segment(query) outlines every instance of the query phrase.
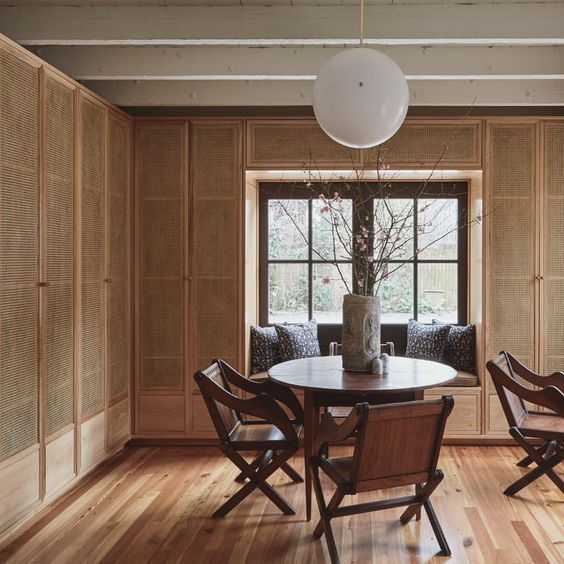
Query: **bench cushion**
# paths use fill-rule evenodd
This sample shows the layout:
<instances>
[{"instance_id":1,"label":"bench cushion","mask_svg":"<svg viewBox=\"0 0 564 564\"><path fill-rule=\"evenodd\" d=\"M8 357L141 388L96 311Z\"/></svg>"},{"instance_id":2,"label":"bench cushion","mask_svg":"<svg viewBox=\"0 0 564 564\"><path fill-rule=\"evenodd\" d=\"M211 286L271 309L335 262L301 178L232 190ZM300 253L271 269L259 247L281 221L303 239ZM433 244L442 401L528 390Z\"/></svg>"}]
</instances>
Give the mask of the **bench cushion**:
<instances>
[{"instance_id":1,"label":"bench cushion","mask_svg":"<svg viewBox=\"0 0 564 564\"><path fill-rule=\"evenodd\" d=\"M478 376L469 372L461 371L459 370L455 379L444 386L449 387L453 386L456 387L476 386L479 384L478 380Z\"/></svg>"}]
</instances>

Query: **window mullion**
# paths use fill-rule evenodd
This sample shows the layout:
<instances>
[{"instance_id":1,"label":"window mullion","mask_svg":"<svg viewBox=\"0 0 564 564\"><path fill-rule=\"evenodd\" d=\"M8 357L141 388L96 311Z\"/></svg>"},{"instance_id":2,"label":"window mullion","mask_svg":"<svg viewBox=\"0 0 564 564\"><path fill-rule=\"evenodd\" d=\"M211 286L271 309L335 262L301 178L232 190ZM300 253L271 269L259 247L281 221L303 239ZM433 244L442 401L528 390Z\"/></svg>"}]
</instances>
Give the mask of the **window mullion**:
<instances>
[{"instance_id":1,"label":"window mullion","mask_svg":"<svg viewBox=\"0 0 564 564\"><path fill-rule=\"evenodd\" d=\"M308 321L313 319L313 265L312 261L313 255L313 207L312 203L313 199L310 198L308 202Z\"/></svg>"},{"instance_id":2,"label":"window mullion","mask_svg":"<svg viewBox=\"0 0 564 564\"><path fill-rule=\"evenodd\" d=\"M414 244L413 253L414 258L413 285L414 283L413 292L413 305L414 319L418 320L418 255L417 251L418 247L418 200L419 199L415 198L413 208L413 218L414 240Z\"/></svg>"}]
</instances>

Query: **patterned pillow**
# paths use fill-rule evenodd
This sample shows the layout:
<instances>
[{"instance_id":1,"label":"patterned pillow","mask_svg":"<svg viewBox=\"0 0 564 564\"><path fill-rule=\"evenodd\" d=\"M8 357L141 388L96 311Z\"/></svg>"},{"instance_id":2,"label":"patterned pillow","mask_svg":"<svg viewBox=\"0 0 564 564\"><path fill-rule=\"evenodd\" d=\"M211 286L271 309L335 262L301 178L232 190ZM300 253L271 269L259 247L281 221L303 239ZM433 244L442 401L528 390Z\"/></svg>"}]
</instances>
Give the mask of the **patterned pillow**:
<instances>
[{"instance_id":1,"label":"patterned pillow","mask_svg":"<svg viewBox=\"0 0 564 564\"><path fill-rule=\"evenodd\" d=\"M406 357L442 362L444 357L450 326L446 325L438 325L424 324L412 319L408 322L407 335L407 340Z\"/></svg>"},{"instance_id":2,"label":"patterned pillow","mask_svg":"<svg viewBox=\"0 0 564 564\"><path fill-rule=\"evenodd\" d=\"M320 356L320 349L317 334L317 324L314 319L308 323L302 324L294 324L274 325L278 336L279 348L282 362L295 359Z\"/></svg>"},{"instance_id":3,"label":"patterned pillow","mask_svg":"<svg viewBox=\"0 0 564 564\"><path fill-rule=\"evenodd\" d=\"M251 326L251 374L267 371L274 365L280 362L280 353L277 333L275 327L265 327Z\"/></svg>"},{"instance_id":4,"label":"patterned pillow","mask_svg":"<svg viewBox=\"0 0 564 564\"><path fill-rule=\"evenodd\" d=\"M476 373L475 361L476 343L476 330L475 325L468 325L464 326L454 325L450 325L450 329L444 355L444 362L457 370L468 372L474 374ZM447 325L439 320L433 319L432 323L436 325Z\"/></svg>"}]
</instances>

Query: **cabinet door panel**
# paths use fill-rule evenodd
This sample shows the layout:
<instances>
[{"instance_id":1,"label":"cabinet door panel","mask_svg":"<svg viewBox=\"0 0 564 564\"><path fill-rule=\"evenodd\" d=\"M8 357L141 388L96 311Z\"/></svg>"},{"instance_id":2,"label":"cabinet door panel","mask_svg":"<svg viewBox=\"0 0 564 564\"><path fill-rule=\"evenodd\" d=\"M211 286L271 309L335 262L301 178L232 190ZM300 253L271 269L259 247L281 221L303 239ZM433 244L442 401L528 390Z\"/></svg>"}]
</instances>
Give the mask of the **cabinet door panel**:
<instances>
[{"instance_id":1,"label":"cabinet door panel","mask_svg":"<svg viewBox=\"0 0 564 564\"><path fill-rule=\"evenodd\" d=\"M131 347L130 314L131 309L130 292L130 178L130 125L128 121L111 114L108 121L108 125L107 226L107 264L108 282L106 286L107 298L107 343L106 352L107 360L106 369L108 403L112 404L127 395L129 387Z\"/></svg>"},{"instance_id":2,"label":"cabinet door panel","mask_svg":"<svg viewBox=\"0 0 564 564\"><path fill-rule=\"evenodd\" d=\"M488 125L487 146L487 238L487 318L486 322L487 340L486 354L489 359L503 349L510 351L528 365L534 368L535 358L535 309L536 237L536 206L535 183L537 166L536 157L537 123L492 123Z\"/></svg>"},{"instance_id":3,"label":"cabinet door panel","mask_svg":"<svg viewBox=\"0 0 564 564\"><path fill-rule=\"evenodd\" d=\"M220 358L242 370L241 316L242 300L242 258L241 245L243 193L242 189L241 151L242 131L240 122L193 123L191 130L191 179L192 223L191 272L192 278L191 293L193 306L191 317L191 372L207 367L213 359ZM206 436L212 433L207 417L202 412L203 405L201 396L196 393L190 397L191 419L191 433L195 436Z\"/></svg>"},{"instance_id":4,"label":"cabinet door panel","mask_svg":"<svg viewBox=\"0 0 564 564\"><path fill-rule=\"evenodd\" d=\"M80 116L79 141L80 151L80 302L80 378L81 416L84 418L102 410L105 406L104 389L104 253L105 154L106 142L106 109L95 102L81 95L79 108Z\"/></svg>"},{"instance_id":5,"label":"cabinet door panel","mask_svg":"<svg viewBox=\"0 0 564 564\"><path fill-rule=\"evenodd\" d=\"M185 209L188 195L187 178L188 149L186 123L169 122L165 123L137 123L135 136L136 242L136 306L137 347L136 384L137 398L136 431L141 434L176 435L185 433L185 396L177 394L185 389L185 346L187 311L186 288L187 221Z\"/></svg>"},{"instance_id":6,"label":"cabinet door panel","mask_svg":"<svg viewBox=\"0 0 564 564\"><path fill-rule=\"evenodd\" d=\"M546 124L544 130L544 151L544 256L543 307L543 330L542 363L541 370L546 373L557 371L564 371L564 295L564 141L564 124Z\"/></svg>"},{"instance_id":7,"label":"cabinet door panel","mask_svg":"<svg viewBox=\"0 0 564 564\"><path fill-rule=\"evenodd\" d=\"M45 343L43 354L46 402L45 407L45 432L46 438L74 422L74 272L74 243L73 239L75 170L74 155L74 87L46 73L44 82L43 111L44 130L43 134L44 222L44 277L49 285L46 291L43 312Z\"/></svg>"},{"instance_id":8,"label":"cabinet door panel","mask_svg":"<svg viewBox=\"0 0 564 564\"><path fill-rule=\"evenodd\" d=\"M38 68L0 48L0 462L38 442L38 318L39 310L38 287L39 167L38 149L39 133L39 77ZM0 497L3 483L0 479Z\"/></svg>"}]
</instances>

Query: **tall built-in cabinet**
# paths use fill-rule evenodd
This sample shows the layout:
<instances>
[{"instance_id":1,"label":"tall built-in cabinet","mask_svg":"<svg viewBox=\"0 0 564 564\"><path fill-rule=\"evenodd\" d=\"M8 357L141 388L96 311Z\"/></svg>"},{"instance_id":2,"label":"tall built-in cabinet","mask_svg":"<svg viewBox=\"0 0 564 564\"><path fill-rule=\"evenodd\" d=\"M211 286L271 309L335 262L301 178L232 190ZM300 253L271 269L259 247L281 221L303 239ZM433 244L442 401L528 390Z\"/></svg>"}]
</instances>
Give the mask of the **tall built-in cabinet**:
<instances>
[{"instance_id":1,"label":"tall built-in cabinet","mask_svg":"<svg viewBox=\"0 0 564 564\"><path fill-rule=\"evenodd\" d=\"M540 370L548 373L564 369L564 202L564 122L554 122L546 121L541 129L544 158L541 178L543 198L542 206L543 214L541 222L542 249L540 269L540 310L542 314L542 323L539 327L542 345L539 349L540 361Z\"/></svg>"},{"instance_id":2,"label":"tall built-in cabinet","mask_svg":"<svg viewBox=\"0 0 564 564\"><path fill-rule=\"evenodd\" d=\"M131 120L12 42L0 38L0 538L8 533L21 518L56 497L80 477L121 447L130 436L131 301L130 220L131 194Z\"/></svg>"},{"instance_id":3,"label":"tall built-in cabinet","mask_svg":"<svg viewBox=\"0 0 564 564\"><path fill-rule=\"evenodd\" d=\"M486 356L490 359L501 350L508 350L537 372L546 373L564 369L564 345L562 339L564 332L564 253L562 243L564 231L564 122L533 119L508 119L504 120L489 120L486 133L486 201L485 300ZM485 383L485 433L491 436L507 436L507 423L492 383L488 376Z\"/></svg>"},{"instance_id":4,"label":"tall built-in cabinet","mask_svg":"<svg viewBox=\"0 0 564 564\"><path fill-rule=\"evenodd\" d=\"M184 121L137 122L135 135L137 280L136 431L138 436L210 437L211 426L201 397L193 384L192 374L195 370L206 367L215 358L223 358L237 367L242 368L242 238L242 121Z\"/></svg>"}]
</instances>

